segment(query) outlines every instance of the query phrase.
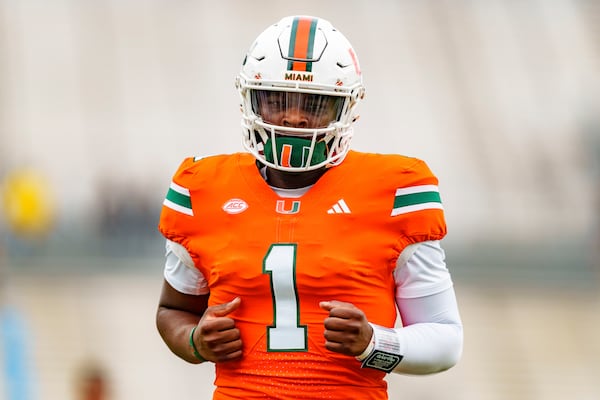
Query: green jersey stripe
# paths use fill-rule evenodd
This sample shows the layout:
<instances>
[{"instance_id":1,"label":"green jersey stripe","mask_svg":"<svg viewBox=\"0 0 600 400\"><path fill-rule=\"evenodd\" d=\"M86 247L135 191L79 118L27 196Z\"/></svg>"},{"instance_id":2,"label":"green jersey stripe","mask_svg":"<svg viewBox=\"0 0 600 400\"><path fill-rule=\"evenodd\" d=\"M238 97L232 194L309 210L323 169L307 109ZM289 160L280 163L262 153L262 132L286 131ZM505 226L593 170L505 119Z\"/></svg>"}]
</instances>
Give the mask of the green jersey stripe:
<instances>
[{"instance_id":1,"label":"green jersey stripe","mask_svg":"<svg viewBox=\"0 0 600 400\"><path fill-rule=\"evenodd\" d=\"M436 185L421 185L410 187L397 189L394 201L393 208L391 215L394 216L416 211L428 209L443 209L438 188Z\"/></svg>"},{"instance_id":2,"label":"green jersey stripe","mask_svg":"<svg viewBox=\"0 0 600 400\"><path fill-rule=\"evenodd\" d=\"M394 208L397 208L416 204L436 202L441 203L441 199L438 192L424 192L420 193L416 193L403 195L395 197L394 204Z\"/></svg>"},{"instance_id":3,"label":"green jersey stripe","mask_svg":"<svg viewBox=\"0 0 600 400\"><path fill-rule=\"evenodd\" d=\"M172 209L183 213L189 215L193 215L191 199L189 190L172 182L167 193L166 198L163 203L166 206Z\"/></svg>"}]
</instances>

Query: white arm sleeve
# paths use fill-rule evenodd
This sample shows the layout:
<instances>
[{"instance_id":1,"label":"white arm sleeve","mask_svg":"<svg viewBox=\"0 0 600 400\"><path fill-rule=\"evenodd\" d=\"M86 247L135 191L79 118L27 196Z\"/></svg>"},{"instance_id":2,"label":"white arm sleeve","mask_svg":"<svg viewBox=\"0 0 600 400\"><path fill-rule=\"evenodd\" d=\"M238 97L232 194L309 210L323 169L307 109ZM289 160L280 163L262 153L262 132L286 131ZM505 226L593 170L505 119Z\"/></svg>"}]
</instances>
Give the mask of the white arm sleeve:
<instances>
[{"instance_id":1,"label":"white arm sleeve","mask_svg":"<svg viewBox=\"0 0 600 400\"><path fill-rule=\"evenodd\" d=\"M393 372L407 374L429 374L444 371L455 365L461 357L463 344L463 336L462 325L453 288L451 287L442 292L425 297L405 299L399 299L398 304L404 327L396 329L403 358Z\"/></svg>"},{"instance_id":2,"label":"white arm sleeve","mask_svg":"<svg viewBox=\"0 0 600 400\"><path fill-rule=\"evenodd\" d=\"M444 260L444 252L438 241L429 241L408 246L399 258L394 276L396 280L396 301L404 327L394 329L401 360L392 372L406 374L429 374L443 371L452 367L457 363L462 354L463 340L462 326L452 282ZM377 337L384 338L388 329L373 325L374 331L371 348L377 348ZM358 359L368 358L364 353Z\"/></svg>"},{"instance_id":3,"label":"white arm sleeve","mask_svg":"<svg viewBox=\"0 0 600 400\"><path fill-rule=\"evenodd\" d=\"M164 272L164 278L173 288L182 293L192 295L201 295L209 293L207 282L205 278L199 270L195 267L192 259L185 247L173 241L166 240L166 256Z\"/></svg>"},{"instance_id":4,"label":"white arm sleeve","mask_svg":"<svg viewBox=\"0 0 600 400\"><path fill-rule=\"evenodd\" d=\"M441 246L439 241L427 241L407 246L398 259L394 275L396 283L396 298L413 298L426 296L440 292L452 286L452 281L448 270L445 263L445 253Z\"/></svg>"}]
</instances>

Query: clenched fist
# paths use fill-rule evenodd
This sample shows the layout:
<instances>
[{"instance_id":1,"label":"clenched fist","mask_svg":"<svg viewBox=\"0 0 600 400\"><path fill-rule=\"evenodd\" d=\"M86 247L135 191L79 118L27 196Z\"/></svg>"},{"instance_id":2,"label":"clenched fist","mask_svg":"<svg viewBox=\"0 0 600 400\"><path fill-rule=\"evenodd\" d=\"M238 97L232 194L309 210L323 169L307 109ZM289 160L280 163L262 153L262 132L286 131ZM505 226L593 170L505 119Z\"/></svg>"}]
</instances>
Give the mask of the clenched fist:
<instances>
[{"instance_id":1,"label":"clenched fist","mask_svg":"<svg viewBox=\"0 0 600 400\"><path fill-rule=\"evenodd\" d=\"M241 298L237 297L230 302L208 307L200 320L194 333L193 341L201 356L207 360L217 362L233 360L241 357L242 353L242 343L239 330L236 328L234 320L227 316L238 308L241 302Z\"/></svg>"},{"instance_id":2,"label":"clenched fist","mask_svg":"<svg viewBox=\"0 0 600 400\"><path fill-rule=\"evenodd\" d=\"M364 312L350 303L342 302L333 300L320 302L320 307L330 313L324 321L324 325L325 329L324 336L326 340L325 347L331 351L351 356L358 356L366 349L371 339L373 332L371 325L368 322Z\"/></svg>"}]
</instances>

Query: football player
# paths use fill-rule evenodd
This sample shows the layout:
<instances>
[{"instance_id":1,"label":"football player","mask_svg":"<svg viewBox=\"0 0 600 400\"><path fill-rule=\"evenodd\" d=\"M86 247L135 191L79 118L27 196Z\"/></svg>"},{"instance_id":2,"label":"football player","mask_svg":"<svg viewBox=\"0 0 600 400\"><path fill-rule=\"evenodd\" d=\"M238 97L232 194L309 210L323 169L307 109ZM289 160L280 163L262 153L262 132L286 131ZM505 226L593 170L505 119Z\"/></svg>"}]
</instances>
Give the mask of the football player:
<instances>
[{"instance_id":1,"label":"football player","mask_svg":"<svg viewBox=\"0 0 600 400\"><path fill-rule=\"evenodd\" d=\"M386 373L432 374L455 366L462 352L462 326L451 278L440 242L447 232L437 180L424 161L400 155L364 153L350 149L357 106L365 95L358 57L348 40L326 20L308 16L293 16L284 18L261 33L249 49L236 82L240 94L244 153L185 159L173 176L161 213L159 231L167 238L163 288L156 316L157 327L167 346L179 357L191 363L214 362L216 370L214 399L387 399Z\"/></svg>"}]
</instances>

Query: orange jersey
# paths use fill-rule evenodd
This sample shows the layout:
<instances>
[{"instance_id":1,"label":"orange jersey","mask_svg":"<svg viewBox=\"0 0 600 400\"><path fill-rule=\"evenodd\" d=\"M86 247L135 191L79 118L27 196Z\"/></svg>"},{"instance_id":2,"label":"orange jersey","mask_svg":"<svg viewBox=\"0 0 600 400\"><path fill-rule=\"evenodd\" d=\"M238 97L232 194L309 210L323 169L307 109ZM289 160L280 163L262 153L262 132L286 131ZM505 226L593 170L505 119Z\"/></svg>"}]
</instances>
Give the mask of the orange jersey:
<instances>
[{"instance_id":1,"label":"orange jersey","mask_svg":"<svg viewBox=\"0 0 600 400\"><path fill-rule=\"evenodd\" d=\"M370 322L392 328L396 321L394 269L400 253L408 244L445 237L446 228L436 180L424 162L403 156L374 154L351 151L342 164L330 169L301 199L281 198L264 181L251 155L243 153L185 160L175 174L160 217L159 229L165 237L184 246L207 281L210 291L209 304L222 304L238 296L242 299L239 309L230 315L240 330L244 353L240 360L216 364L215 399L381 399L387 399L387 385L382 371L365 368L355 358L329 351L324 346L324 321L328 314L318 306L320 301L337 300L351 303L363 310Z\"/></svg>"}]
</instances>

